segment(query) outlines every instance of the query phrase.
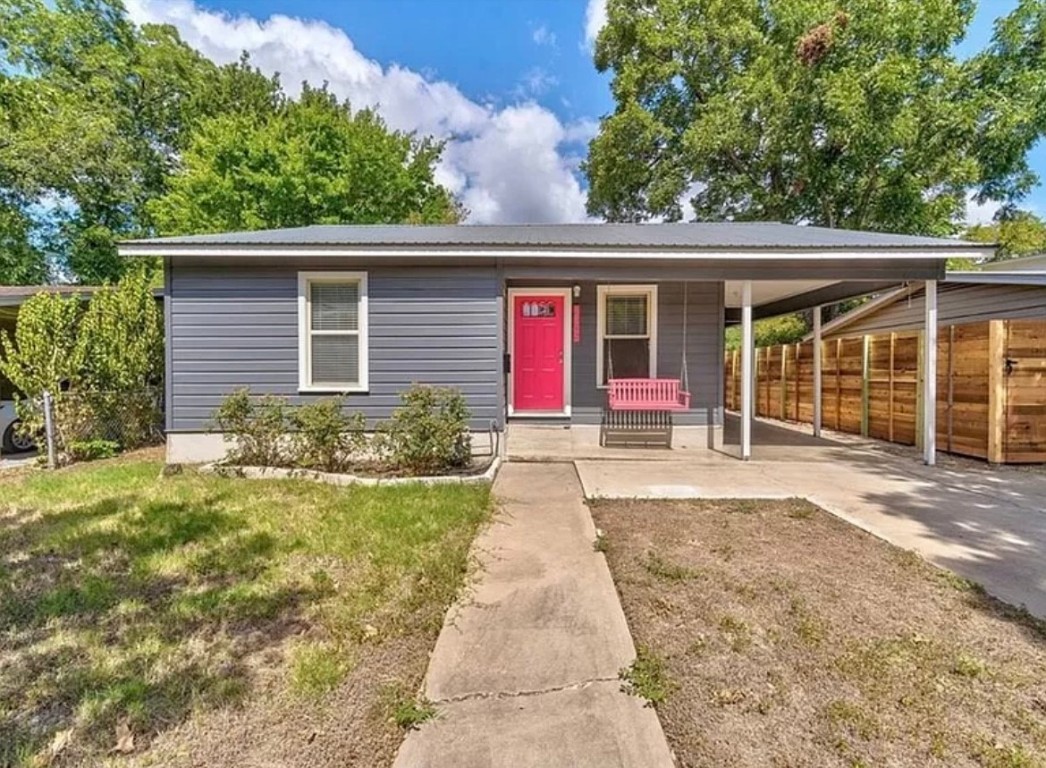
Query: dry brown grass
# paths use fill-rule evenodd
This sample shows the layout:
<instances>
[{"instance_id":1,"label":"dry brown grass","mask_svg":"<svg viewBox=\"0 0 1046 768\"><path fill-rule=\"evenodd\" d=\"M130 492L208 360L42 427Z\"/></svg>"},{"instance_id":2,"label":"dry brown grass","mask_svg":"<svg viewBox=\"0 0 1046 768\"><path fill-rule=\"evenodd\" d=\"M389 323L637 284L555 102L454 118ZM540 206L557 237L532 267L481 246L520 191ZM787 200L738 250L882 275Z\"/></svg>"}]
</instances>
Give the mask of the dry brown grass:
<instances>
[{"instance_id":1,"label":"dry brown grass","mask_svg":"<svg viewBox=\"0 0 1046 768\"><path fill-rule=\"evenodd\" d=\"M1046 625L984 595L976 586L885 543L804 502L605 502L592 505L598 527L606 532L607 554L636 643L663 662L669 692L657 709L681 766L982 766L988 768L1027 768L1046 765Z\"/></svg>"}]
</instances>

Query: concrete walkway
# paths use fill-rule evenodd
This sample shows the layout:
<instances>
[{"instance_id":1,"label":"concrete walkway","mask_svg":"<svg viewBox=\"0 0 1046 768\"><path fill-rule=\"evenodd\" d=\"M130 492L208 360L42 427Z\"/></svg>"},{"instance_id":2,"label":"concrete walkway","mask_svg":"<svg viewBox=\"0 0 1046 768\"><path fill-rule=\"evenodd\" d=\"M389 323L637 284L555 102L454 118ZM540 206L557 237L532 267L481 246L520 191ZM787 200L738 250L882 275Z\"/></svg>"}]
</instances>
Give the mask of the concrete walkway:
<instances>
[{"instance_id":1,"label":"concrete walkway","mask_svg":"<svg viewBox=\"0 0 1046 768\"><path fill-rule=\"evenodd\" d=\"M397 757L395 768L511 768L575 766L671 768L671 755L654 711L620 690L619 671L634 660L634 648L605 559L593 550L595 531L573 464L508 464L503 467L493 489L503 508L495 523L476 541L482 569L473 593L449 614L429 664L424 694L437 704L439 716L408 735Z\"/></svg>"},{"instance_id":2,"label":"concrete walkway","mask_svg":"<svg viewBox=\"0 0 1046 768\"><path fill-rule=\"evenodd\" d=\"M664 462L577 461L577 468L587 496L629 498L769 498L802 497L880 537L983 585L989 593L1046 618L1046 474L1009 468L992 468L967 462L951 462L953 466L926 467L908 455L893 455L865 441L863 445L830 447L831 459L818 455L814 461L801 450L792 449L793 460L724 461L720 456Z\"/></svg>"}]
</instances>

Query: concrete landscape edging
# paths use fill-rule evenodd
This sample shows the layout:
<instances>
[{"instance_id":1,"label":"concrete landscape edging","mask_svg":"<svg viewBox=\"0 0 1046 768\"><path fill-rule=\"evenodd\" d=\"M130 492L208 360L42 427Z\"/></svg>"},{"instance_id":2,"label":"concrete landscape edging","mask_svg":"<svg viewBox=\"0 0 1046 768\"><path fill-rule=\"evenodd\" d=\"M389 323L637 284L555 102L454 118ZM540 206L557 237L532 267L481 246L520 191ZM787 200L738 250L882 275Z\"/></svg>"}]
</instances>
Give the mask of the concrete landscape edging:
<instances>
[{"instance_id":1,"label":"concrete landscape edging","mask_svg":"<svg viewBox=\"0 0 1046 768\"><path fill-rule=\"evenodd\" d=\"M500 467L501 461L499 457L495 457L488 468L482 473L473 475L455 475L408 477L394 477L384 478L359 476L350 474L322 472L310 469L229 465L216 462L200 465L198 471L208 474L247 479L302 479L335 486L390 486L416 484L429 485L460 484L480 484L493 482Z\"/></svg>"}]
</instances>

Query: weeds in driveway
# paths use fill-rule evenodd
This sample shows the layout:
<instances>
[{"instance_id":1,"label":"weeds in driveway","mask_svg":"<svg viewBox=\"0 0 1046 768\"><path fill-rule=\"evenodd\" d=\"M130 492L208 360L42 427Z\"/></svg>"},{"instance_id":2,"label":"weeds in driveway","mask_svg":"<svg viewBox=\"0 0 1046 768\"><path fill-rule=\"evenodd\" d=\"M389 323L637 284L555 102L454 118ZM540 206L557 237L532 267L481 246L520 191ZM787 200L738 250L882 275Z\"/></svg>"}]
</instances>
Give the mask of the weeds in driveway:
<instances>
[{"instance_id":1,"label":"weeds in driveway","mask_svg":"<svg viewBox=\"0 0 1046 768\"><path fill-rule=\"evenodd\" d=\"M633 635L644 656L627 674L656 690L646 679L671 681L658 705L658 715L680 765L814 765L976 768L1046 768L1046 623L988 597L978 587L885 543L808 504L787 500L768 502L619 501L594 507L595 521L615 543L607 558Z\"/></svg>"},{"instance_id":2,"label":"weeds in driveway","mask_svg":"<svg viewBox=\"0 0 1046 768\"><path fill-rule=\"evenodd\" d=\"M262 683L274 708L284 692L300 700L290 710L308 712L308 698L323 699L353 674L358 657L383 643L419 638L424 656L467 572L469 543L490 512L489 489L468 485L336 488L297 481L245 481L186 473L162 479L158 461L130 458L0 480L0 766L19 765L39 759L71 764L95 764L113 745L117 726L126 722L139 752L157 735L224 705L253 703ZM66 732L59 757L50 756L55 737Z\"/></svg>"},{"instance_id":3,"label":"weeds in driveway","mask_svg":"<svg viewBox=\"0 0 1046 768\"><path fill-rule=\"evenodd\" d=\"M723 634L727 637L731 649L736 653L741 653L748 649L752 644L752 632L750 626L743 620L731 615L724 615L719 622L719 627Z\"/></svg>"},{"instance_id":4,"label":"weeds in driveway","mask_svg":"<svg viewBox=\"0 0 1046 768\"><path fill-rule=\"evenodd\" d=\"M622 689L626 692L644 699L655 708L664 703L677 685L669 678L664 660L646 646L637 646L637 657L630 666L620 671L619 676L623 682Z\"/></svg>"},{"instance_id":5,"label":"weeds in driveway","mask_svg":"<svg viewBox=\"0 0 1046 768\"><path fill-rule=\"evenodd\" d=\"M648 551L643 562L643 566L647 572L658 578L670 581L686 581L697 577L698 573L691 569L666 560L655 552Z\"/></svg>"},{"instance_id":6,"label":"weeds in driveway","mask_svg":"<svg viewBox=\"0 0 1046 768\"><path fill-rule=\"evenodd\" d=\"M970 678L977 678L983 675L987 672L987 665L980 659L966 652L962 652L957 656L951 670L958 676Z\"/></svg>"},{"instance_id":7,"label":"weeds in driveway","mask_svg":"<svg viewBox=\"0 0 1046 768\"><path fill-rule=\"evenodd\" d=\"M605 534L602 530L597 529L595 537L593 541L593 550L598 553L606 553L609 549L609 542Z\"/></svg>"}]
</instances>

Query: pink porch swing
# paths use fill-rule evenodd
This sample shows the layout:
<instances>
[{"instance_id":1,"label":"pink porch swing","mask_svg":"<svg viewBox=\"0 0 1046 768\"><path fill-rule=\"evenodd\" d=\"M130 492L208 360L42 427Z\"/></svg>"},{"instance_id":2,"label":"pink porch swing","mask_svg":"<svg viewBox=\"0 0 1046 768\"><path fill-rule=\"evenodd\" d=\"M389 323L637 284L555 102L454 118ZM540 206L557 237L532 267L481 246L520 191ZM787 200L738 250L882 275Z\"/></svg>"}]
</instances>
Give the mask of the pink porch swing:
<instances>
[{"instance_id":1,"label":"pink porch swing","mask_svg":"<svg viewBox=\"0 0 1046 768\"><path fill-rule=\"evenodd\" d=\"M684 283L684 298L682 340L681 371L679 379L663 378L615 378L613 371L613 344L607 346L608 379L607 404L601 424L600 445L606 445L609 431L624 431L634 434L644 434L664 431L668 448L672 443L672 414L689 410L691 401L689 389L687 357L688 307L688 283Z\"/></svg>"},{"instance_id":2,"label":"pink porch swing","mask_svg":"<svg viewBox=\"0 0 1046 768\"><path fill-rule=\"evenodd\" d=\"M663 378L614 378L613 370L612 344L608 346L608 408L612 411L658 411L677 412L689 410L691 399L689 390L687 356L688 310L688 283L684 283L684 297L682 339L681 370L679 379Z\"/></svg>"}]
</instances>

